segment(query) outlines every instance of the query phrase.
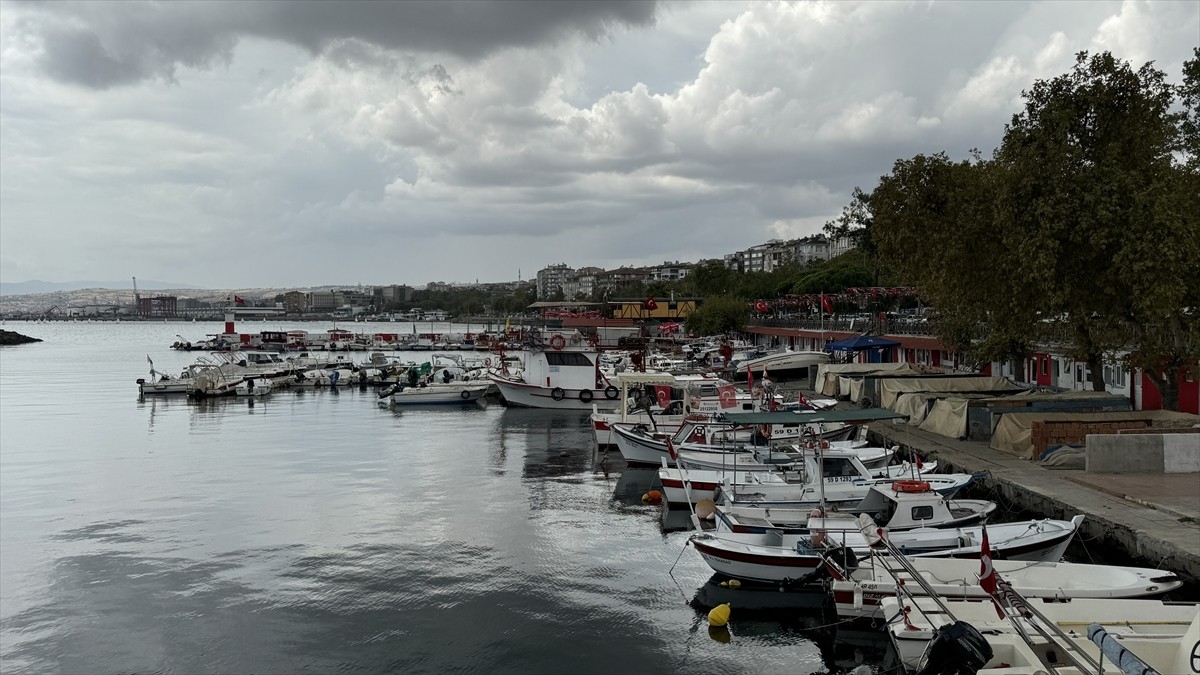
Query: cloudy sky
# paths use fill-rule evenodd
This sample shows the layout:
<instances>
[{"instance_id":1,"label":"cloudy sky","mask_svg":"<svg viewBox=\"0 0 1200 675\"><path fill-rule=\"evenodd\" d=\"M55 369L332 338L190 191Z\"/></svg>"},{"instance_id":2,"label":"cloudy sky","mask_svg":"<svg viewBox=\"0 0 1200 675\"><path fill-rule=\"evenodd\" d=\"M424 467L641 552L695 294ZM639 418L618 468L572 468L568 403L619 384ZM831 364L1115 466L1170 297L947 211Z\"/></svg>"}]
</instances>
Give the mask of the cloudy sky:
<instances>
[{"instance_id":1,"label":"cloudy sky","mask_svg":"<svg viewBox=\"0 0 1200 675\"><path fill-rule=\"evenodd\" d=\"M769 239L813 234L839 210L857 184L869 189L897 158L943 150L959 158L974 146L990 152L1032 81L1067 71L1077 50L1108 50L1138 65L1152 59L1177 82L1181 65L1200 40L1200 2L1055 2L679 3L623 2L110 2L77 2L0 2L0 281L144 278L220 288L516 279L554 262L611 267L719 256Z\"/></svg>"}]
</instances>

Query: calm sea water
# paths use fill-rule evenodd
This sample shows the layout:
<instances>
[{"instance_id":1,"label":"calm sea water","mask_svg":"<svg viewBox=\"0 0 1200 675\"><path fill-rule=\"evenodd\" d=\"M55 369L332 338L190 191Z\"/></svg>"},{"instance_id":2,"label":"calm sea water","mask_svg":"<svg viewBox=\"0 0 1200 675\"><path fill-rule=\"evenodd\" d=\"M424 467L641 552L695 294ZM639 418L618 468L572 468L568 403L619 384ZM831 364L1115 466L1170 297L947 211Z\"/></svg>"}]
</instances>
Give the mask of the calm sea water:
<instances>
[{"instance_id":1,"label":"calm sea water","mask_svg":"<svg viewBox=\"0 0 1200 675\"><path fill-rule=\"evenodd\" d=\"M380 406L373 391L283 390L250 405L242 399L193 402L178 398L138 399L135 379L147 376L149 355L159 370L176 373L198 355L168 350L177 333L194 340L221 327L202 323L9 323L3 327L46 340L40 344L0 348L0 670L7 672L289 672L378 671L806 673L878 661L883 644L876 633L826 626L836 620L813 595L802 602L775 592L728 591L710 583L711 571L686 542L685 520L639 501L654 479L652 470L628 470L617 457L597 464L584 415L492 407L393 410ZM735 606L729 632L709 631L706 608L726 600ZM254 324L255 329L300 328L323 332L329 325Z\"/></svg>"}]
</instances>

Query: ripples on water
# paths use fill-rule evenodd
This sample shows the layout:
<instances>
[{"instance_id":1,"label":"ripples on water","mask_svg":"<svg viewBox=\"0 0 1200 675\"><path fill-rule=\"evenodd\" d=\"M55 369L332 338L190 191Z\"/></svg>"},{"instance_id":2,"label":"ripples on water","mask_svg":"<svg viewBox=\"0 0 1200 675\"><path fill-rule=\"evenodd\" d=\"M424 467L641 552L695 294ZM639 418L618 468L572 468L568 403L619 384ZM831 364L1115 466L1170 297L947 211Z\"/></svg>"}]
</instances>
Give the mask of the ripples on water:
<instances>
[{"instance_id":1,"label":"ripples on water","mask_svg":"<svg viewBox=\"0 0 1200 675\"><path fill-rule=\"evenodd\" d=\"M878 657L879 636L821 627L833 620L813 594L800 610L781 594L721 589L695 551L683 551L687 518L639 503L655 475L610 459L595 467L585 415L490 407L391 410L378 404L372 391L283 390L258 401L220 400L196 403L174 398L137 400L134 380L147 374L146 354L165 372L176 372L198 355L167 350L178 332L192 339L220 329L216 324L60 323L6 325L47 342L0 350L0 665L5 672L282 672L379 671L590 672L810 672ZM708 607L728 600L735 606L730 631L710 631L704 618Z\"/></svg>"}]
</instances>

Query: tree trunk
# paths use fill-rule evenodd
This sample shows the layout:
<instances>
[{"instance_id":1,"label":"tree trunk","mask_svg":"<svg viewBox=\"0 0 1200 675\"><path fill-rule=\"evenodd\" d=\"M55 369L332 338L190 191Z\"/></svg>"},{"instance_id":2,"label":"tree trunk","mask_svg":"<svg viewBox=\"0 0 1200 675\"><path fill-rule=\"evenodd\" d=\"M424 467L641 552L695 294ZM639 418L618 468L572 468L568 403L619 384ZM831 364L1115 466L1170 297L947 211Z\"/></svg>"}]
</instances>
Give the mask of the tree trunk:
<instances>
[{"instance_id":1,"label":"tree trunk","mask_svg":"<svg viewBox=\"0 0 1200 675\"><path fill-rule=\"evenodd\" d=\"M1106 391L1106 386L1103 375L1103 359L1101 354L1097 353L1089 353L1087 356L1087 365L1091 375L1092 385L1092 391L1098 392L1102 392Z\"/></svg>"},{"instance_id":2,"label":"tree trunk","mask_svg":"<svg viewBox=\"0 0 1200 675\"><path fill-rule=\"evenodd\" d=\"M1179 403L1178 370L1172 362L1166 369L1165 374L1152 369L1144 371L1147 377L1159 393L1162 409L1174 411L1179 411Z\"/></svg>"}]
</instances>

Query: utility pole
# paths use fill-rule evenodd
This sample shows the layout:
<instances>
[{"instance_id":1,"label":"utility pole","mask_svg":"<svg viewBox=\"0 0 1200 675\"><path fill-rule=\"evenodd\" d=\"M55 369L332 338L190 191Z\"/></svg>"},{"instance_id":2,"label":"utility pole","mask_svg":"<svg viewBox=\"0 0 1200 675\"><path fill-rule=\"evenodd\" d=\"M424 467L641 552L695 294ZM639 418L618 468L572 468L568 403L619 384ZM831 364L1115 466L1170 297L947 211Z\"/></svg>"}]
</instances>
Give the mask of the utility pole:
<instances>
[{"instance_id":1,"label":"utility pole","mask_svg":"<svg viewBox=\"0 0 1200 675\"><path fill-rule=\"evenodd\" d=\"M133 283L133 288L135 300L134 315L141 316L140 295L137 289L136 282L136 276L132 277Z\"/></svg>"}]
</instances>

